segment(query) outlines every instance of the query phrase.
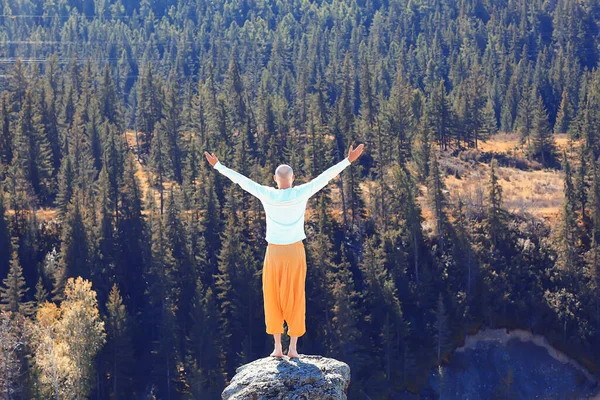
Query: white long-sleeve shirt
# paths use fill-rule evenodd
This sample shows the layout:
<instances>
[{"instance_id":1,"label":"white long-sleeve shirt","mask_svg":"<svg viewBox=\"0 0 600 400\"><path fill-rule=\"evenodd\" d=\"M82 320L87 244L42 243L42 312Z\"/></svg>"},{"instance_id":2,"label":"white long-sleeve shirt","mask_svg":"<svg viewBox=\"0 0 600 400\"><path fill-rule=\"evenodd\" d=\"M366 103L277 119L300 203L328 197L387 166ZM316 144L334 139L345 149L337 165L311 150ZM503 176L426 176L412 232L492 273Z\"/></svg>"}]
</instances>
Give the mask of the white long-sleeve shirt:
<instances>
[{"instance_id":1,"label":"white long-sleeve shirt","mask_svg":"<svg viewBox=\"0 0 600 400\"><path fill-rule=\"evenodd\" d=\"M239 173L223 165L219 161L215 164L214 168L260 200L266 213L266 242L276 244L291 244L306 238L304 230L304 217L308 199L324 187L345 168L352 163L346 158L329 168L308 183L285 189L281 189L259 184Z\"/></svg>"}]
</instances>

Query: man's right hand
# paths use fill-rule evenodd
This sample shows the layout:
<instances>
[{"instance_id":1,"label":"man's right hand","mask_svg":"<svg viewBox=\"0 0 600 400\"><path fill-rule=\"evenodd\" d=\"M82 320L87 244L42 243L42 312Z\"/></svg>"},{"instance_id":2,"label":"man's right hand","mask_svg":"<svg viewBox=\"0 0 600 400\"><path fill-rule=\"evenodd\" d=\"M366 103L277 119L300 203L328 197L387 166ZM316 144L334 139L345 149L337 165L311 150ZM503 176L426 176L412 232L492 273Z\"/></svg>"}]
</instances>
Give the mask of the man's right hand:
<instances>
[{"instance_id":1,"label":"man's right hand","mask_svg":"<svg viewBox=\"0 0 600 400\"><path fill-rule=\"evenodd\" d=\"M353 147L351 144L347 157L351 163L352 162L355 161L362 153L364 148L364 144L360 144L360 145L355 148L357 149L353 149Z\"/></svg>"},{"instance_id":2,"label":"man's right hand","mask_svg":"<svg viewBox=\"0 0 600 400\"><path fill-rule=\"evenodd\" d=\"M205 151L204 153L206 157L206 158L213 168L215 165L218 161L217 157L214 154L214 153L211 154Z\"/></svg>"}]
</instances>

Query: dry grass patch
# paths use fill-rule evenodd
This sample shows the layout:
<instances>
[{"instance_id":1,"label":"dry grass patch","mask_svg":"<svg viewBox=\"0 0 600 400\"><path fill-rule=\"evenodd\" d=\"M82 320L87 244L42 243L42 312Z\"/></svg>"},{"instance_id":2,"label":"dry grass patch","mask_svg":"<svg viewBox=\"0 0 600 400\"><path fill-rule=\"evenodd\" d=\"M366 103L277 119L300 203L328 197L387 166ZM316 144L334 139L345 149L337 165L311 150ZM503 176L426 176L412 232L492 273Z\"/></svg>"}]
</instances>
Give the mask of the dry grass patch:
<instances>
[{"instance_id":1,"label":"dry grass patch","mask_svg":"<svg viewBox=\"0 0 600 400\"><path fill-rule=\"evenodd\" d=\"M561 172L554 170L524 171L515 168L499 167L497 171L499 182L503 190L503 203L505 208L511 212L528 212L536 216L551 219L557 215L564 198L563 187L563 176ZM467 204L477 207L484 206L489 179L489 165L482 164L459 180L453 176L448 176L445 181L451 197L455 201L460 197Z\"/></svg>"}]
</instances>

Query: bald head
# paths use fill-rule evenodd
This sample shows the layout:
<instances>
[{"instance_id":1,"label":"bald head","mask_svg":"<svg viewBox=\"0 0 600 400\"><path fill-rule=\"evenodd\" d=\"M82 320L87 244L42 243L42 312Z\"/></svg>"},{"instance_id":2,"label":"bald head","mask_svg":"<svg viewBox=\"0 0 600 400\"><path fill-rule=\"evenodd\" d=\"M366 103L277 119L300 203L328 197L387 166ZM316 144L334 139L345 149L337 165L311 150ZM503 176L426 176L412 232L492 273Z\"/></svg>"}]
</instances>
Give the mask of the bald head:
<instances>
[{"instance_id":1,"label":"bald head","mask_svg":"<svg viewBox=\"0 0 600 400\"><path fill-rule=\"evenodd\" d=\"M283 189L290 188L294 179L293 169L287 164L281 164L276 168L275 172L274 179L277 183L279 189Z\"/></svg>"},{"instance_id":2,"label":"bald head","mask_svg":"<svg viewBox=\"0 0 600 400\"><path fill-rule=\"evenodd\" d=\"M290 179L293 173L293 172L292 168L288 165L284 164L277 166L275 173L279 178L286 180Z\"/></svg>"}]
</instances>

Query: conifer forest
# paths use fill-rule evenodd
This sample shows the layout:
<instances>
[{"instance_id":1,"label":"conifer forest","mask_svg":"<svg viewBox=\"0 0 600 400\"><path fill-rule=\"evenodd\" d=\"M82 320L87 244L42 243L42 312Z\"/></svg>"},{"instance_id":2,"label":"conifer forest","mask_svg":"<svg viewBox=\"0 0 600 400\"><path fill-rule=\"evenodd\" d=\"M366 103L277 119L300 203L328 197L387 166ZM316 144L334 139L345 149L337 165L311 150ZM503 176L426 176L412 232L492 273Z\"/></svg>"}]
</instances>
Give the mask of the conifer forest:
<instances>
[{"instance_id":1,"label":"conifer forest","mask_svg":"<svg viewBox=\"0 0 600 400\"><path fill-rule=\"evenodd\" d=\"M298 340L298 352L336 358L352 367L348 399L392 399L397 393L426 393L430 372L450 361L466 336L484 328L524 329L539 334L598 377L600 365L600 0L0 0L0 399L218 399L238 366L269 355L274 338L265 332L261 275L265 250L265 214L260 201L211 168L202 153L213 152L223 164L264 185L276 186L272 176L279 163L293 166L297 185L308 181L345 157L350 146L365 143L365 154L309 200L306 216L306 333ZM532 192L513 188L529 181Z\"/></svg>"}]
</instances>

